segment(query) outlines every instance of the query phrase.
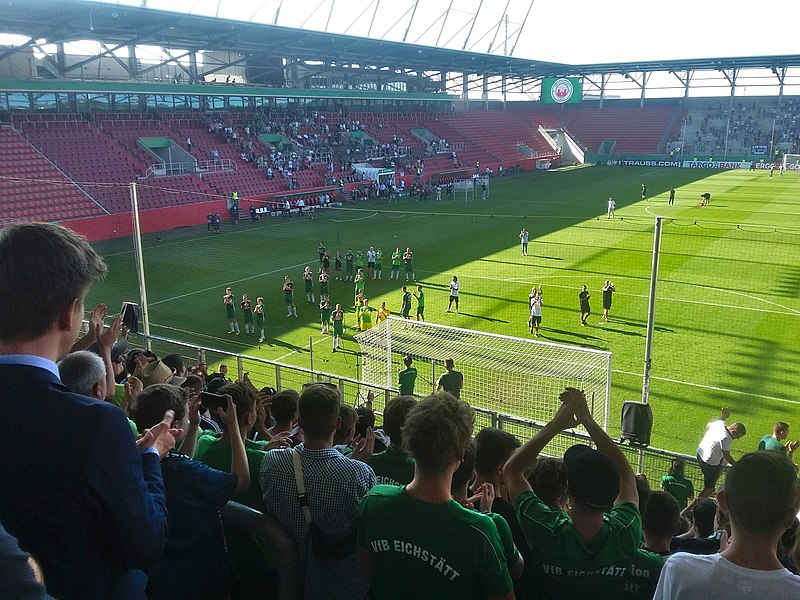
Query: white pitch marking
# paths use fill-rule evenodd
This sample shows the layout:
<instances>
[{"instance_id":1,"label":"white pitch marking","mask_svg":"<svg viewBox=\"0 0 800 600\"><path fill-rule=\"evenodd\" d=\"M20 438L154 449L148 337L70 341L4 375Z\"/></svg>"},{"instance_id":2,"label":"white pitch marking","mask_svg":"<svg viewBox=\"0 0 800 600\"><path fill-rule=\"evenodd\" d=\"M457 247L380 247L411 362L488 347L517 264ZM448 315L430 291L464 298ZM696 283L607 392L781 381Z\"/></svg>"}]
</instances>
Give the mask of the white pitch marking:
<instances>
[{"instance_id":1,"label":"white pitch marking","mask_svg":"<svg viewBox=\"0 0 800 600\"><path fill-rule=\"evenodd\" d=\"M150 302L148 306L153 306L198 294L203 293L217 289L221 287L225 287L260 277L271 275L279 272L296 268L302 266L309 265L309 260L295 265L285 267L254 275L209 287L154 302Z\"/></svg>"}]
</instances>

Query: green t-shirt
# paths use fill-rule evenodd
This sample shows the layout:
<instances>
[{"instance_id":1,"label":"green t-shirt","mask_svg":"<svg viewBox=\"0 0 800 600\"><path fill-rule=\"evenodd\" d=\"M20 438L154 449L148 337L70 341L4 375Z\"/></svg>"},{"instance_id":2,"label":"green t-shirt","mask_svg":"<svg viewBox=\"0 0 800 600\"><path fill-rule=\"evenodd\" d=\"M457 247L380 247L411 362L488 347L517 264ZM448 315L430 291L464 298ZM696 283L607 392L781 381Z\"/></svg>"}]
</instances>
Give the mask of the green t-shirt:
<instances>
[{"instance_id":1,"label":"green t-shirt","mask_svg":"<svg viewBox=\"0 0 800 600\"><path fill-rule=\"evenodd\" d=\"M383 256L384 256L383 252L377 252L376 255L375 260L375 264L376 268L382 266L383 260Z\"/></svg>"},{"instance_id":2,"label":"green t-shirt","mask_svg":"<svg viewBox=\"0 0 800 600\"><path fill-rule=\"evenodd\" d=\"M413 367L410 367L399 372L398 376L399 384L399 389L400 395L413 395L414 391L415 382L417 375L417 369Z\"/></svg>"},{"instance_id":3,"label":"green t-shirt","mask_svg":"<svg viewBox=\"0 0 800 600\"><path fill-rule=\"evenodd\" d=\"M418 313L422 313L424 311L425 303L424 293L425 292L421 291L417 293L417 311Z\"/></svg>"},{"instance_id":4,"label":"green t-shirt","mask_svg":"<svg viewBox=\"0 0 800 600\"><path fill-rule=\"evenodd\" d=\"M780 452L786 455L787 451L781 442L777 440L771 435L765 435L760 441L758 445L758 450L764 450L769 451Z\"/></svg>"},{"instance_id":5,"label":"green t-shirt","mask_svg":"<svg viewBox=\"0 0 800 600\"><path fill-rule=\"evenodd\" d=\"M412 456L391 445L384 451L373 455L367 462L375 473L378 484L399 486L408 484L413 480L415 469L415 462Z\"/></svg>"},{"instance_id":6,"label":"green t-shirt","mask_svg":"<svg viewBox=\"0 0 800 600\"><path fill-rule=\"evenodd\" d=\"M409 496L404 487L379 485L372 488L362 500L358 522L358 544L370 554L372 565L371 595L384 600L418 598L456 598L464 600L501 596L510 592L513 588L506 564L503 546L496 525L488 516L466 509L454 500L441 504L426 503Z\"/></svg>"},{"instance_id":7,"label":"green t-shirt","mask_svg":"<svg viewBox=\"0 0 800 600\"><path fill-rule=\"evenodd\" d=\"M411 305L411 292L407 291L403 293L402 304L402 311L404 314L410 311Z\"/></svg>"},{"instance_id":8,"label":"green t-shirt","mask_svg":"<svg viewBox=\"0 0 800 600\"><path fill-rule=\"evenodd\" d=\"M256 535L224 524L225 529L231 581L235 589L246 592L252 589L259 589L277 565L277 559L272 548ZM232 500L265 513L260 483L260 474L261 464L266 452L260 449L263 445L245 439L245 450L248 457L251 485L247 492L233 496ZM220 439L221 434L205 433L198 438L195 451L195 459L213 468L227 472L231 471L231 446Z\"/></svg>"},{"instance_id":9,"label":"green t-shirt","mask_svg":"<svg viewBox=\"0 0 800 600\"><path fill-rule=\"evenodd\" d=\"M512 533L507 521L502 515L490 512L486 513L492 520L497 528L503 549L506 565L509 570L513 568L518 562L520 554L514 543Z\"/></svg>"},{"instance_id":10,"label":"green t-shirt","mask_svg":"<svg viewBox=\"0 0 800 600\"><path fill-rule=\"evenodd\" d=\"M666 475L661 478L661 483L662 489L673 496L678 502L681 509L686 508L689 499L694 497L694 490L692 482L682 475Z\"/></svg>"},{"instance_id":11,"label":"green t-shirt","mask_svg":"<svg viewBox=\"0 0 800 600\"><path fill-rule=\"evenodd\" d=\"M659 578L664 561L661 555L640 548L635 554L624 583L623 592L620 598L624 600L652 600Z\"/></svg>"},{"instance_id":12,"label":"green t-shirt","mask_svg":"<svg viewBox=\"0 0 800 600\"><path fill-rule=\"evenodd\" d=\"M392 264L393 267L397 267L399 268L401 260L401 256L400 253L393 253L392 256L391 260Z\"/></svg>"},{"instance_id":13,"label":"green t-shirt","mask_svg":"<svg viewBox=\"0 0 800 600\"><path fill-rule=\"evenodd\" d=\"M463 373L456 371L448 371L440 376L438 383L443 389L445 391L460 399L460 395L463 384Z\"/></svg>"},{"instance_id":14,"label":"green t-shirt","mask_svg":"<svg viewBox=\"0 0 800 600\"><path fill-rule=\"evenodd\" d=\"M345 258L346 264L348 269L352 269L354 258L354 256L352 252L348 252L345 254Z\"/></svg>"},{"instance_id":15,"label":"green t-shirt","mask_svg":"<svg viewBox=\"0 0 800 600\"><path fill-rule=\"evenodd\" d=\"M591 541L586 541L573 525L569 516L561 511L549 509L531 490L518 496L515 507L519 521L531 552L528 587L532 592L531 599L572 598L606 600L620 597L634 555L641 545L642 535L641 517L638 508L630 503L619 503L604 515L604 526Z\"/></svg>"}]
</instances>

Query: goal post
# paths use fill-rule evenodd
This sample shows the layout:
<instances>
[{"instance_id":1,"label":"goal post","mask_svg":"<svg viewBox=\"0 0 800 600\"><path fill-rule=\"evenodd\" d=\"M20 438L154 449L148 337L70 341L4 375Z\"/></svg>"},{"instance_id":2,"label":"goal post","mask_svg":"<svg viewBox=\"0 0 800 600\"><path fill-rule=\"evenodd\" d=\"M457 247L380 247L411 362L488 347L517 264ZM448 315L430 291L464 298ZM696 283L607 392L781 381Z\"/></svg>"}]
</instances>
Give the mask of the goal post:
<instances>
[{"instance_id":1,"label":"goal post","mask_svg":"<svg viewBox=\"0 0 800 600\"><path fill-rule=\"evenodd\" d=\"M469 202L474 200L475 192L475 187L472 179L466 179L453 182L453 201L459 201Z\"/></svg>"},{"instance_id":2,"label":"goal post","mask_svg":"<svg viewBox=\"0 0 800 600\"><path fill-rule=\"evenodd\" d=\"M444 359L453 358L456 369L464 374L464 386L461 397L474 406L545 424L552 418L558 405L558 396L566 386L585 390L590 411L596 421L607 430L610 405L611 352L500 335L425 322L390 317L381 323L354 336L360 347L362 359L362 380L375 385L397 387L397 373L403 369L403 356L410 355L418 372L415 389L417 395L426 395L434 391L437 379L444 371Z\"/></svg>"},{"instance_id":3,"label":"goal post","mask_svg":"<svg viewBox=\"0 0 800 600\"><path fill-rule=\"evenodd\" d=\"M782 163L785 170L800 171L800 154L784 154Z\"/></svg>"}]
</instances>

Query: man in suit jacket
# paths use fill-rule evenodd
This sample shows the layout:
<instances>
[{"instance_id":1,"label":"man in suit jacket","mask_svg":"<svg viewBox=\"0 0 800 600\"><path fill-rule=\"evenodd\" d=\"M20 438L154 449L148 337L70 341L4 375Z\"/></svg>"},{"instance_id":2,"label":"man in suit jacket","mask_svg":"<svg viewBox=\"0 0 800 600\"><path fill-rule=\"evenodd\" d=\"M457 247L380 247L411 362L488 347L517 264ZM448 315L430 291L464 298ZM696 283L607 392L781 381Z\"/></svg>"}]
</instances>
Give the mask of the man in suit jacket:
<instances>
[{"instance_id":1,"label":"man in suit jacket","mask_svg":"<svg viewBox=\"0 0 800 600\"><path fill-rule=\"evenodd\" d=\"M50 594L62 600L143 599L145 579L141 569L154 562L164 548L166 537L166 509L159 461L174 444L171 415L134 444L124 413L114 405L74 393L61 383L55 362L69 352L79 330L84 312L84 298L93 280L106 272L105 264L83 238L68 230L52 224L34 223L8 227L0 236L0 424L0 521L39 562Z\"/></svg>"}]
</instances>

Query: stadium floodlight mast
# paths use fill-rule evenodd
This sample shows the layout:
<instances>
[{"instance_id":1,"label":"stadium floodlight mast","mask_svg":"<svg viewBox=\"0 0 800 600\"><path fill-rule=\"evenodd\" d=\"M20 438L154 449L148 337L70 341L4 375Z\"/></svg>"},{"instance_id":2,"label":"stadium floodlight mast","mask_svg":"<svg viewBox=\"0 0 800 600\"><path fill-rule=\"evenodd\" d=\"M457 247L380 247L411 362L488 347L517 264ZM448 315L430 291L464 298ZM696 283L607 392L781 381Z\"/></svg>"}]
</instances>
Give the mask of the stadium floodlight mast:
<instances>
[{"instance_id":1,"label":"stadium floodlight mast","mask_svg":"<svg viewBox=\"0 0 800 600\"><path fill-rule=\"evenodd\" d=\"M453 358L456 370L464 374L464 386L461 397L472 405L540 423L546 423L551 419L558 404L558 396L565 387L575 387L585 390L592 415L606 429L608 425L610 398L611 352L500 335L437 324L390 317L379 324L354 336L360 347L362 362L362 382L394 388L404 355L412 356L418 373L414 393L427 394L434 391L437 379L444 371L444 359Z\"/></svg>"}]
</instances>

